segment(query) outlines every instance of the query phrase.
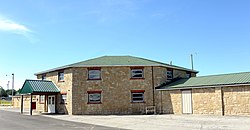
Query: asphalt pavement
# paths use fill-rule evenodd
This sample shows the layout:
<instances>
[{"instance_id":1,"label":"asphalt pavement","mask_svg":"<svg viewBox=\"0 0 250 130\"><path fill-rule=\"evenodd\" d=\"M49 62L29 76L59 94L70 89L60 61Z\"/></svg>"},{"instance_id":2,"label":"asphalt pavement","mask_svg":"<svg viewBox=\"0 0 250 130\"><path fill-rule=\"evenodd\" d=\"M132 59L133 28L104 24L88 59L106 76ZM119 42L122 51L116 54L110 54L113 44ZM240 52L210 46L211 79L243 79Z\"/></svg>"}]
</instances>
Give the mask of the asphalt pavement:
<instances>
[{"instance_id":1,"label":"asphalt pavement","mask_svg":"<svg viewBox=\"0 0 250 130\"><path fill-rule=\"evenodd\" d=\"M23 115L19 113L15 112L0 110L0 130L43 130L47 129L48 130L114 130L119 128L116 128L102 126L94 125L90 124L73 122L60 120L42 116L36 115L31 116L29 115Z\"/></svg>"}]
</instances>

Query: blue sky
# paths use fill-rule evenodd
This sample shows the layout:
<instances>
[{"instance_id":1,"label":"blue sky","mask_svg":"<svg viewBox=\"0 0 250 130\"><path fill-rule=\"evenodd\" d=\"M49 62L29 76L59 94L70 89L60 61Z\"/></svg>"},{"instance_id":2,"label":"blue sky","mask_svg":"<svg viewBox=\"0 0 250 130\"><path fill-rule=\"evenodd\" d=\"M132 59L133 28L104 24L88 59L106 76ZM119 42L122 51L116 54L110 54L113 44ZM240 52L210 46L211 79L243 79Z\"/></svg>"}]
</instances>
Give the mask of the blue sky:
<instances>
[{"instance_id":1,"label":"blue sky","mask_svg":"<svg viewBox=\"0 0 250 130\"><path fill-rule=\"evenodd\" d=\"M20 88L25 79L35 79L34 73L60 66L105 55L131 55L168 63L172 61L174 65L182 66L187 68L191 68L190 61L190 53L194 54L194 66L196 70L200 71L199 76L215 74L239 72L250 71L250 1L246 0L228 1L230 0L126 0L43 0L39 1L31 0L11 0L13 1L0 0L0 85L6 88L7 81L11 80L11 76L5 76L15 72L15 88Z\"/></svg>"}]
</instances>

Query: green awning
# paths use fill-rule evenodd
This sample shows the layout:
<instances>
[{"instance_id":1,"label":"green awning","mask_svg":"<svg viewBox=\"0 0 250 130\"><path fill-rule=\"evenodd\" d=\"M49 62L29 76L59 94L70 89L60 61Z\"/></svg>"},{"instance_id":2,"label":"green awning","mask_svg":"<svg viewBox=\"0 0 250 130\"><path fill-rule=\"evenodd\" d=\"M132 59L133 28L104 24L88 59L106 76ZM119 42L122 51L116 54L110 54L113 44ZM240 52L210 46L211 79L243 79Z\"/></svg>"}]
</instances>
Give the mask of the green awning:
<instances>
[{"instance_id":1,"label":"green awning","mask_svg":"<svg viewBox=\"0 0 250 130\"><path fill-rule=\"evenodd\" d=\"M40 93L38 94L45 93L59 93L60 91L58 87L51 81L41 80L26 80L24 83L20 92L20 94L36 94Z\"/></svg>"}]
</instances>

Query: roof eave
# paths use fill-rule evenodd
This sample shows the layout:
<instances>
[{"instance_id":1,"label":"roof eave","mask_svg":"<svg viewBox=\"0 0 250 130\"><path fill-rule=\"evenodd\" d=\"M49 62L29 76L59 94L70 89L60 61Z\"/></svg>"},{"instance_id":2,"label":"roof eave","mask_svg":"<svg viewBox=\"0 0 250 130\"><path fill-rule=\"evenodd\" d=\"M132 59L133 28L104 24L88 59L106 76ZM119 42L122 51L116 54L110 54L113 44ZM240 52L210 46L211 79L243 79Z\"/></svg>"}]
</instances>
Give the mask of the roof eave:
<instances>
[{"instance_id":1,"label":"roof eave","mask_svg":"<svg viewBox=\"0 0 250 130\"><path fill-rule=\"evenodd\" d=\"M76 67L123 67L127 66L125 67L139 66L152 67L150 66L159 67L166 67L175 69L189 71L194 73L198 73L200 71L193 70L186 68L179 67L168 65L161 65L157 64L154 64L150 65L89 65L73 66L66 66L52 69L44 71L39 72L34 74L36 76L42 74L56 71L69 68Z\"/></svg>"},{"instance_id":2,"label":"roof eave","mask_svg":"<svg viewBox=\"0 0 250 130\"><path fill-rule=\"evenodd\" d=\"M228 87L243 86L249 86L250 84L250 83L242 83L238 84L226 84L212 85L198 86L191 86L183 87L169 88L170 87L167 88L155 89L160 91L163 90L181 90L186 89L201 88L207 88L222 87Z\"/></svg>"}]
</instances>

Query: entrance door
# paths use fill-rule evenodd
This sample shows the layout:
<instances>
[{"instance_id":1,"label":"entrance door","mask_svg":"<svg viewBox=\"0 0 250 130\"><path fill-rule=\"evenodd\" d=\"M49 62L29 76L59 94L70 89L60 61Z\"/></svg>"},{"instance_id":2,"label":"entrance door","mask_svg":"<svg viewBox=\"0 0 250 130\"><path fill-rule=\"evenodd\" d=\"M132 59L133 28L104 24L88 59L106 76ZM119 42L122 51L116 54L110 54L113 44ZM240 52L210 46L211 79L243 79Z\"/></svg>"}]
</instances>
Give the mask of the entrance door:
<instances>
[{"instance_id":1,"label":"entrance door","mask_svg":"<svg viewBox=\"0 0 250 130\"><path fill-rule=\"evenodd\" d=\"M48 96L48 113L55 113L55 97L53 94L52 96Z\"/></svg>"},{"instance_id":2,"label":"entrance door","mask_svg":"<svg viewBox=\"0 0 250 130\"><path fill-rule=\"evenodd\" d=\"M185 90L183 91L182 92L182 109L184 114L192 114L192 95L191 90Z\"/></svg>"}]
</instances>

